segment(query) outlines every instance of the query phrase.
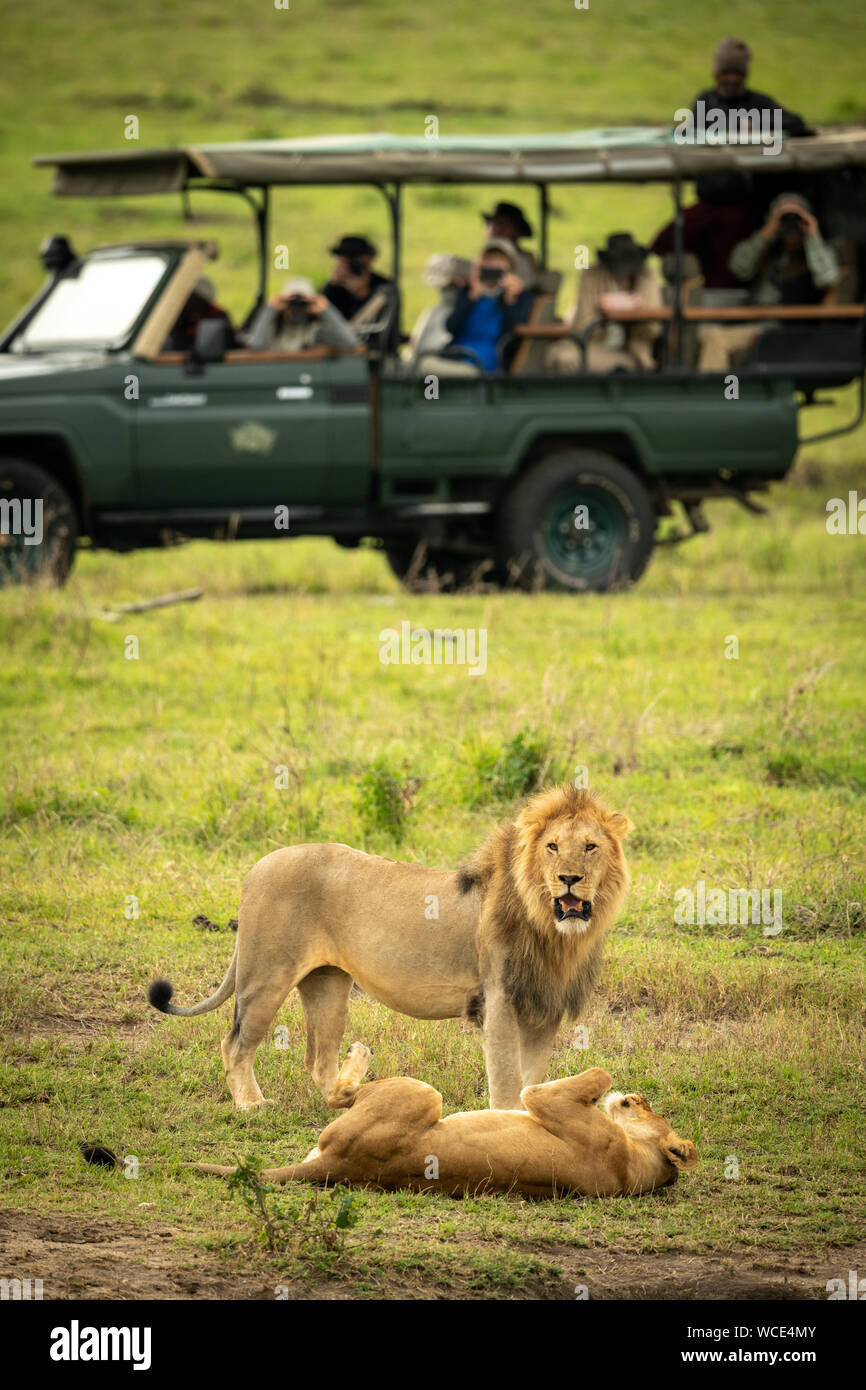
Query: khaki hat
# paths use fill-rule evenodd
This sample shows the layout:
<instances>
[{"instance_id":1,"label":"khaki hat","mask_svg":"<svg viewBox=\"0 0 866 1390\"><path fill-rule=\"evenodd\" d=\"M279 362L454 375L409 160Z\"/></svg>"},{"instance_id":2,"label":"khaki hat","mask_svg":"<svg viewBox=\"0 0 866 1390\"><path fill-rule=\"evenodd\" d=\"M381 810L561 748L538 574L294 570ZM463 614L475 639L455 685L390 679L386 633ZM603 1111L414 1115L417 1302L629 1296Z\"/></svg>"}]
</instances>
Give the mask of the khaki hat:
<instances>
[{"instance_id":1,"label":"khaki hat","mask_svg":"<svg viewBox=\"0 0 866 1390\"><path fill-rule=\"evenodd\" d=\"M807 198L796 192L788 192L777 195L770 204L770 212L775 211L781 204L793 202L799 205L805 213L812 214L813 210Z\"/></svg>"},{"instance_id":2,"label":"khaki hat","mask_svg":"<svg viewBox=\"0 0 866 1390\"><path fill-rule=\"evenodd\" d=\"M202 276L196 283L192 292L205 301L210 304L214 304L216 300L216 288L213 281L208 276Z\"/></svg>"},{"instance_id":3,"label":"khaki hat","mask_svg":"<svg viewBox=\"0 0 866 1390\"><path fill-rule=\"evenodd\" d=\"M450 285L456 277L468 279L471 272L471 265L470 261L449 253L436 253L429 258L422 273L422 279L425 284L438 289L443 289Z\"/></svg>"},{"instance_id":4,"label":"khaki hat","mask_svg":"<svg viewBox=\"0 0 866 1390\"><path fill-rule=\"evenodd\" d=\"M313 297L316 292L312 282L307 277L295 276L286 280L283 285L281 293L288 296L293 295Z\"/></svg>"},{"instance_id":5,"label":"khaki hat","mask_svg":"<svg viewBox=\"0 0 866 1390\"><path fill-rule=\"evenodd\" d=\"M482 247L479 255L483 256L489 252L494 251L506 255L513 269L517 266L519 253L514 243L505 238L494 237L487 240Z\"/></svg>"}]
</instances>

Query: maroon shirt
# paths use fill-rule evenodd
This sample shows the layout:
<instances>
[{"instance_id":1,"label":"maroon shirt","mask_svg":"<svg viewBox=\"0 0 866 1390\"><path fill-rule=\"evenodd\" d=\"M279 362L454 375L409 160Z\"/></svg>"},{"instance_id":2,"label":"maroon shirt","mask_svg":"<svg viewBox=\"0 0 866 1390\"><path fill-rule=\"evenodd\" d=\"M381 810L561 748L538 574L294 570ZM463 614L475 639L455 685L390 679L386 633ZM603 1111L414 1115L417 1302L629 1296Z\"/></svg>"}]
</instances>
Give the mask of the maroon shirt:
<instances>
[{"instance_id":1,"label":"maroon shirt","mask_svg":"<svg viewBox=\"0 0 866 1390\"><path fill-rule=\"evenodd\" d=\"M706 289L742 288L742 284L728 268L729 258L735 246L754 231L758 221L753 206L748 203L717 204L699 201L683 211L683 249L694 254L700 262ZM663 256L674 252L674 222L670 222L657 235L650 248L653 253Z\"/></svg>"}]
</instances>

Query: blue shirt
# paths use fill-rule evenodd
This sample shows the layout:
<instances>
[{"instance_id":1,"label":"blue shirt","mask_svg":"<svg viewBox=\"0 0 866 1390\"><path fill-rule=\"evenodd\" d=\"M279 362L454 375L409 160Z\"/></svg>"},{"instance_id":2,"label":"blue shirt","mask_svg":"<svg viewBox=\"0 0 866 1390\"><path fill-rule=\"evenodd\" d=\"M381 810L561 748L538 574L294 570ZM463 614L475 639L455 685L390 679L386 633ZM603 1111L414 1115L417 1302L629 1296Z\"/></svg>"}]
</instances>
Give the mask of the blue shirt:
<instances>
[{"instance_id":1,"label":"blue shirt","mask_svg":"<svg viewBox=\"0 0 866 1390\"><path fill-rule=\"evenodd\" d=\"M453 340L455 346L466 347L476 353L481 360L486 371L494 372L498 367L497 352L498 344L503 334L503 309L500 297L482 295L478 300L474 302L463 327Z\"/></svg>"}]
</instances>

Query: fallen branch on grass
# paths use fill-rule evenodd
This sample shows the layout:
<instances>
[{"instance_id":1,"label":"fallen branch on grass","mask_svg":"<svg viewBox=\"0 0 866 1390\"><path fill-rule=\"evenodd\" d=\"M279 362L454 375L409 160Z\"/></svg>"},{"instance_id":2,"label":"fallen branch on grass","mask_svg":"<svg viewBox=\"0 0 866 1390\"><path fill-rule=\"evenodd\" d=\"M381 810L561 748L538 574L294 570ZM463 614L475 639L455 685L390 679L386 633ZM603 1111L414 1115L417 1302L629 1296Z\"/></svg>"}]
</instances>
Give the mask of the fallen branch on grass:
<instances>
[{"instance_id":1,"label":"fallen branch on grass","mask_svg":"<svg viewBox=\"0 0 866 1390\"><path fill-rule=\"evenodd\" d=\"M96 610L93 615L108 621L117 621L121 615L139 613L180 603L198 600L203 596L203 592L200 588L162 595L152 599L122 604L114 604L111 609Z\"/></svg>"},{"instance_id":2,"label":"fallen branch on grass","mask_svg":"<svg viewBox=\"0 0 866 1390\"><path fill-rule=\"evenodd\" d=\"M153 599L130 603L113 605L113 611L120 613L138 613L179 603L197 600L203 596L203 591L199 588L163 595Z\"/></svg>"}]
</instances>

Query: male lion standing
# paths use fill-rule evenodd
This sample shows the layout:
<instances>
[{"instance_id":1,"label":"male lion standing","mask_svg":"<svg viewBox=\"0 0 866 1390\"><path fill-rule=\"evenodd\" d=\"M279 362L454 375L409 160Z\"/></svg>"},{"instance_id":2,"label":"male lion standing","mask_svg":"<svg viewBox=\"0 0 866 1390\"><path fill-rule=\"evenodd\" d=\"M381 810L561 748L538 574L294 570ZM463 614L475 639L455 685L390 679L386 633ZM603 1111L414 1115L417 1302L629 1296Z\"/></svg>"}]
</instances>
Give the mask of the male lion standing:
<instances>
[{"instance_id":1,"label":"male lion standing","mask_svg":"<svg viewBox=\"0 0 866 1390\"><path fill-rule=\"evenodd\" d=\"M363 853L341 844L309 844L274 851L256 864L242 884L237 945L224 980L213 995L188 1010L171 1005L172 987L165 979L151 983L149 1001L164 1012L188 1017L214 1009L236 991L234 1023L221 1048L229 1088L238 1107L251 1108L265 1101L253 1072L253 1059L288 991L297 986L307 1022L306 1065L326 1099L335 1082L353 979L374 998L403 1014L428 1019L468 1016L481 1024L492 1109L520 1109L520 1089L543 1080L561 1020L579 1016L596 976L603 939L622 907L630 879L620 841L631 827L627 816L609 811L592 793L567 786L536 794L515 818L500 825L476 854L456 871L405 864ZM432 922L424 913L435 900L439 917Z\"/></svg>"}]
</instances>

